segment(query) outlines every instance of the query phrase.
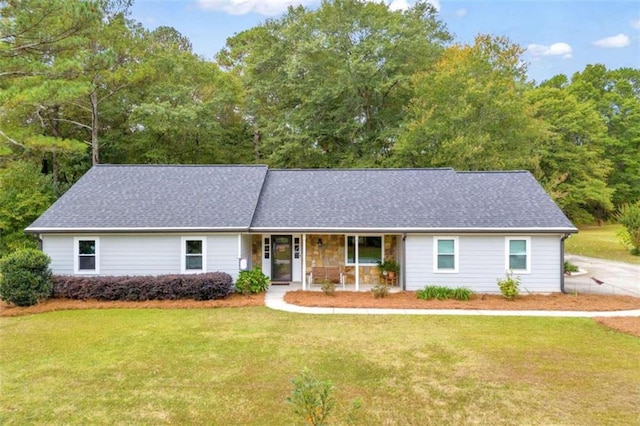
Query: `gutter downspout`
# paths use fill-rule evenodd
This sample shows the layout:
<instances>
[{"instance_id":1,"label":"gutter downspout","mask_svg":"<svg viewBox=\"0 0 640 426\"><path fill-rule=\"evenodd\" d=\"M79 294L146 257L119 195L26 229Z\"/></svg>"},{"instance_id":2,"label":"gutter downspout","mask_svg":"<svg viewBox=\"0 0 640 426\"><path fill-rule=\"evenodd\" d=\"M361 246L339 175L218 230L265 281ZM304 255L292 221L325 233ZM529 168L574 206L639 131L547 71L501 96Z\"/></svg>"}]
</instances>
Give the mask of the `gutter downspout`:
<instances>
[{"instance_id":1,"label":"gutter downspout","mask_svg":"<svg viewBox=\"0 0 640 426\"><path fill-rule=\"evenodd\" d=\"M567 294L566 290L565 289L565 281L564 268L565 240L571 236L571 234L564 234L561 239L560 241L561 247L560 246L561 251L560 255L561 259L560 266L560 285L561 293L566 294Z\"/></svg>"},{"instance_id":2,"label":"gutter downspout","mask_svg":"<svg viewBox=\"0 0 640 426\"><path fill-rule=\"evenodd\" d=\"M406 291L406 233L402 234L402 240L401 263L401 272L400 270L401 287L402 291Z\"/></svg>"}]
</instances>

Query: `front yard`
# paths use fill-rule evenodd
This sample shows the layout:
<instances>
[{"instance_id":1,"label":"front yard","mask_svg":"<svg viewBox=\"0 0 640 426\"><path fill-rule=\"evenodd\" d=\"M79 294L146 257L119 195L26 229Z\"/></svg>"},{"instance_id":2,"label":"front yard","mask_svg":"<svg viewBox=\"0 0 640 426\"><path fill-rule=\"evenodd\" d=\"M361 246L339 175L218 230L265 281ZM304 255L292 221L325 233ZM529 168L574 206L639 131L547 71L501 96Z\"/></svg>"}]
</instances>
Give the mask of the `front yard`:
<instances>
[{"instance_id":1,"label":"front yard","mask_svg":"<svg viewBox=\"0 0 640 426\"><path fill-rule=\"evenodd\" d=\"M638 421L638 403L640 399L639 338L616 332L587 319L507 317L374 316L322 316L289 314L258 307L227 309L117 309L64 311L0 319L0 424L170 424L300 424L285 400L292 390L291 379L307 367L318 377L331 380L335 386L338 406L330 419L332 424L345 424L351 400L360 396L363 405L353 418L354 424L632 424Z\"/></svg>"}]
</instances>

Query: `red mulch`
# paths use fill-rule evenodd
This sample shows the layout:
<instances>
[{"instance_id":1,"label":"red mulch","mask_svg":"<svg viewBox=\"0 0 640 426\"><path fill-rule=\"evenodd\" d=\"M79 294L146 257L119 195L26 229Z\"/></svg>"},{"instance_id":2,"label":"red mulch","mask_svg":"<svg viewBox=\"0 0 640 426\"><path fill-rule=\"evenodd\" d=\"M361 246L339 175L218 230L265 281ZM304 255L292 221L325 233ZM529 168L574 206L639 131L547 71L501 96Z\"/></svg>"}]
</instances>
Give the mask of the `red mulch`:
<instances>
[{"instance_id":1,"label":"red mulch","mask_svg":"<svg viewBox=\"0 0 640 426\"><path fill-rule=\"evenodd\" d=\"M264 306L264 293L262 294L252 295L246 296L238 294L234 294L224 299L216 300L199 301L191 300L155 300L135 302L136 301L108 301L86 300L56 299L50 299L29 307L23 307L11 306L0 301L0 317L16 316L63 310L90 309L112 309L116 308L133 309L200 309L233 307Z\"/></svg>"}]
</instances>

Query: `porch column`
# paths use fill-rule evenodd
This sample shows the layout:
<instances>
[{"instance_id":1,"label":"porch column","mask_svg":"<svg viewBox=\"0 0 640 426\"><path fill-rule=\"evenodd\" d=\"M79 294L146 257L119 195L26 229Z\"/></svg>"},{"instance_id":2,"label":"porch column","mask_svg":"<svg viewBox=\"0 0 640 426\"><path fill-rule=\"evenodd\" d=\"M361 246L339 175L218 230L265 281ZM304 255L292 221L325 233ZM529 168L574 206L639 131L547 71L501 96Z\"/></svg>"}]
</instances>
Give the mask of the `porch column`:
<instances>
[{"instance_id":1,"label":"porch column","mask_svg":"<svg viewBox=\"0 0 640 426\"><path fill-rule=\"evenodd\" d=\"M359 290L359 253L358 234L354 234L355 260L355 291L358 292Z\"/></svg>"},{"instance_id":2,"label":"porch column","mask_svg":"<svg viewBox=\"0 0 640 426\"><path fill-rule=\"evenodd\" d=\"M302 233L304 234L301 234L302 243L301 254L301 260L302 266L301 264L302 278L302 289L307 291L306 274L306 234Z\"/></svg>"}]
</instances>

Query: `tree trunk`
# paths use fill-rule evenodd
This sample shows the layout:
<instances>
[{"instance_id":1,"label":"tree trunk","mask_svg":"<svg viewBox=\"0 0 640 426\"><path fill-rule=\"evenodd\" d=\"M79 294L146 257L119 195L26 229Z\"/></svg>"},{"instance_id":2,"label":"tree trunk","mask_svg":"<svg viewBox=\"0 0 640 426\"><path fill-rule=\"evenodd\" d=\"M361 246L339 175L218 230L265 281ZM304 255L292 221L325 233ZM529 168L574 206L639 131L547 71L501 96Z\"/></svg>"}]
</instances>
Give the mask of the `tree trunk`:
<instances>
[{"instance_id":1,"label":"tree trunk","mask_svg":"<svg viewBox=\"0 0 640 426\"><path fill-rule=\"evenodd\" d=\"M95 165L99 164L99 152L98 129L98 99L97 92L95 89L90 95L90 99L92 115L91 136L92 158L92 164Z\"/></svg>"},{"instance_id":2,"label":"tree trunk","mask_svg":"<svg viewBox=\"0 0 640 426\"><path fill-rule=\"evenodd\" d=\"M256 162L260 161L261 160L260 151L260 141L261 137L259 129L258 130L257 126L254 127L253 142L254 158Z\"/></svg>"}]
</instances>

